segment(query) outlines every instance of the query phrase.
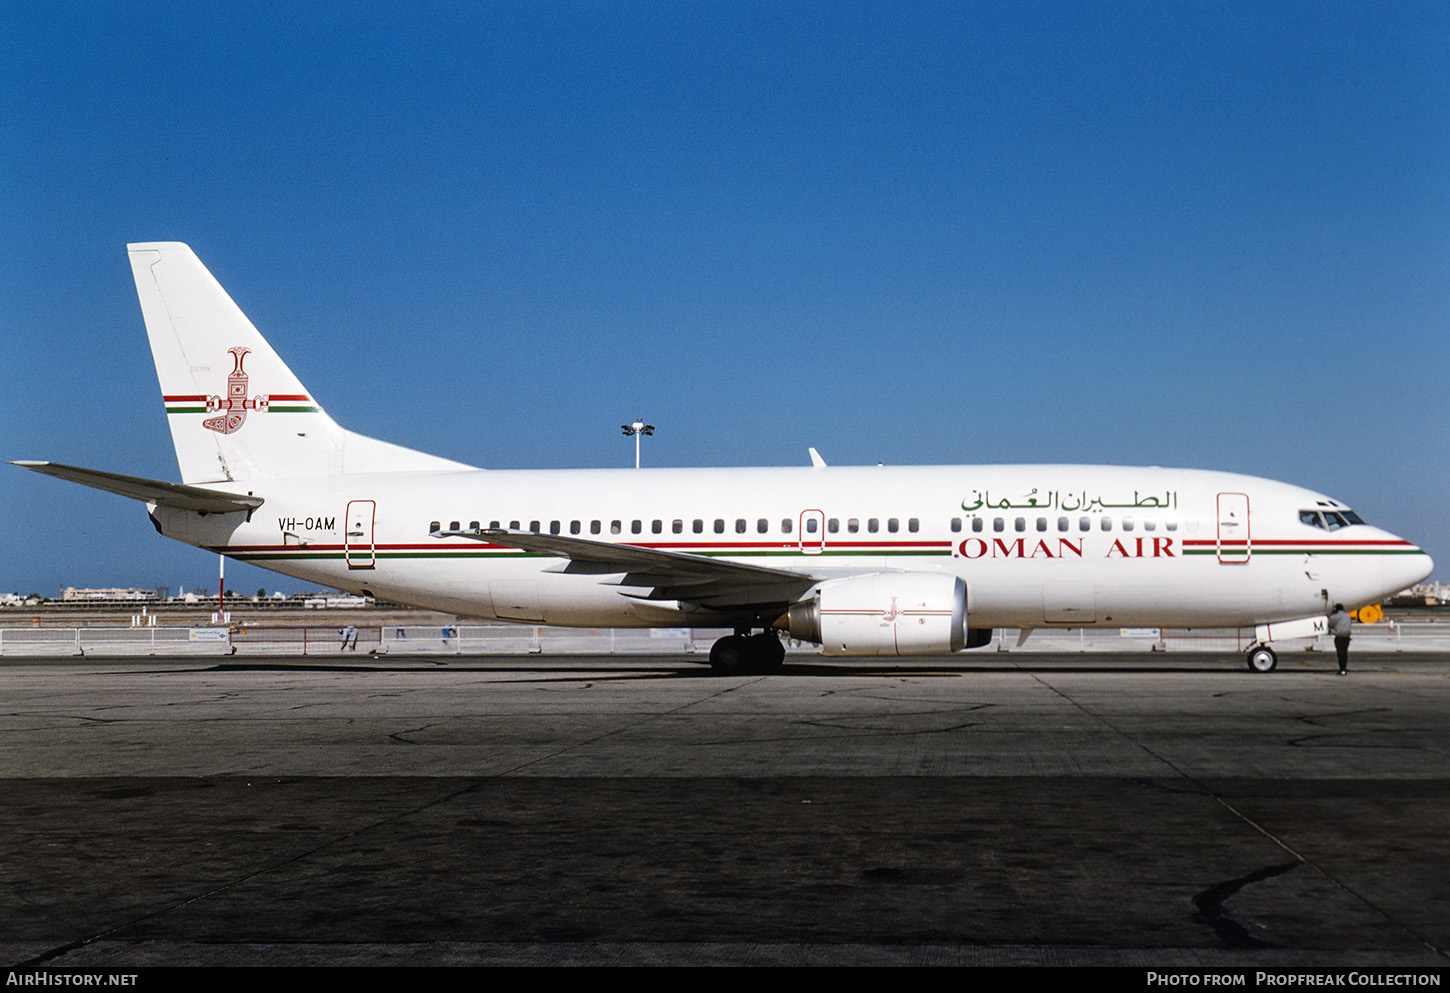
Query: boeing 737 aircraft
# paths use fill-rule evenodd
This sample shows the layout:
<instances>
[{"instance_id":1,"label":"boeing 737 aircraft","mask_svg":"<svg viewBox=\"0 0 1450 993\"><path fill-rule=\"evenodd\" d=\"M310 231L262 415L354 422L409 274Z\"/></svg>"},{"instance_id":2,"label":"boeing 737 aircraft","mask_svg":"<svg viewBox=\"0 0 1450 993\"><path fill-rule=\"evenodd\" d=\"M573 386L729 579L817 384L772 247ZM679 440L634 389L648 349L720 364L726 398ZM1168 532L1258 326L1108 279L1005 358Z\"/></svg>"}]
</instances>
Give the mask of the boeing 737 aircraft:
<instances>
[{"instance_id":1,"label":"boeing 737 aircraft","mask_svg":"<svg viewBox=\"0 0 1450 993\"><path fill-rule=\"evenodd\" d=\"M812 452L811 468L486 471L352 433L332 420L187 246L179 243L130 244L130 259L183 480L178 484L44 462L15 464L145 502L156 529L166 536L314 583L467 616L535 624L611 627L731 627L709 654L717 672L769 671L784 660L778 632L819 644L827 656L941 655L988 644L997 627L1234 627L1255 630L1247 664L1260 672L1275 668L1274 641L1322 633L1331 604L1364 605L1406 588L1430 574L1431 558L1410 542L1372 526L1331 497L1282 483L1214 471L1072 465L873 467L829 467Z\"/></svg>"}]
</instances>

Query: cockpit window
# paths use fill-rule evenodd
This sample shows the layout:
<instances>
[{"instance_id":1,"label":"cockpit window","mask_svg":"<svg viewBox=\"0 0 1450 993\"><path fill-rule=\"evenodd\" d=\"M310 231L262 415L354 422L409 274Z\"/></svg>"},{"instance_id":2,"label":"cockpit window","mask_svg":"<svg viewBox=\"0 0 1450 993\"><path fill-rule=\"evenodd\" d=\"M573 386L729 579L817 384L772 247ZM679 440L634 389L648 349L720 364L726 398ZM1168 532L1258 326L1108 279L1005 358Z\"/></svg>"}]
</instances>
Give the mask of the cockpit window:
<instances>
[{"instance_id":1,"label":"cockpit window","mask_svg":"<svg viewBox=\"0 0 1450 993\"><path fill-rule=\"evenodd\" d=\"M1330 531L1357 524L1364 524L1363 520L1351 510L1300 510L1299 515L1300 523Z\"/></svg>"}]
</instances>

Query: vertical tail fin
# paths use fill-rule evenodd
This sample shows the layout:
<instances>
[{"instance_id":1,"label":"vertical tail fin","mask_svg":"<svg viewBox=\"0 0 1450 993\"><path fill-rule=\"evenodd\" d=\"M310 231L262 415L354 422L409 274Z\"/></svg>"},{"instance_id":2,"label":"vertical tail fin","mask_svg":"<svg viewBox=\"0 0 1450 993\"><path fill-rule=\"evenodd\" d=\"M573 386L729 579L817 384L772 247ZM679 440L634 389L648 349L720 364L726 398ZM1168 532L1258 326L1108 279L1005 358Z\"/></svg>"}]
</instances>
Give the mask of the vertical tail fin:
<instances>
[{"instance_id":1,"label":"vertical tail fin","mask_svg":"<svg viewBox=\"0 0 1450 993\"><path fill-rule=\"evenodd\" d=\"M130 244L127 248L184 483L366 472L414 471L469 468L462 464L345 431L328 416L187 245L176 243Z\"/></svg>"}]
</instances>

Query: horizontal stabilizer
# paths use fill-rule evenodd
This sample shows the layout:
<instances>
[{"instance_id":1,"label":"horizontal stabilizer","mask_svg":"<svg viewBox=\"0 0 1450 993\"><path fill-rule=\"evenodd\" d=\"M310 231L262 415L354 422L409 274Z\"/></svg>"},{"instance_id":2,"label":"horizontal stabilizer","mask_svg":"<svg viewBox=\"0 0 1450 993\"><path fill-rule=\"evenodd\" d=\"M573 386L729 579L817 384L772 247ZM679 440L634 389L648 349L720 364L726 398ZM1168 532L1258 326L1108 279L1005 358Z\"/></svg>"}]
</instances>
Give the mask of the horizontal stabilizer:
<instances>
[{"instance_id":1,"label":"horizontal stabilizer","mask_svg":"<svg viewBox=\"0 0 1450 993\"><path fill-rule=\"evenodd\" d=\"M239 495L197 486L179 484L43 461L16 461L11 464L130 498L182 510L209 513L250 512L263 504L263 498L249 495Z\"/></svg>"}]
</instances>

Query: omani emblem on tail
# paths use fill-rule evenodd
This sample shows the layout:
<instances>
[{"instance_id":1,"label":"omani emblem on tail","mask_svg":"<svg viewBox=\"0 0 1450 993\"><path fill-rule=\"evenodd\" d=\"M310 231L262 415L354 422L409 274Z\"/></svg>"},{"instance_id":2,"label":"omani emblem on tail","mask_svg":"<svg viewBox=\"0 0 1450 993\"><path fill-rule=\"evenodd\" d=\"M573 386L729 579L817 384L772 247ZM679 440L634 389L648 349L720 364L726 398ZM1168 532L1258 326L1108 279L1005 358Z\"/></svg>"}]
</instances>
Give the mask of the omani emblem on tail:
<instances>
[{"instance_id":1,"label":"omani emblem on tail","mask_svg":"<svg viewBox=\"0 0 1450 993\"><path fill-rule=\"evenodd\" d=\"M265 395L247 398L249 379L243 368L244 356L250 352L248 348L237 346L227 350L234 356L234 368L227 380L227 392L225 397L214 395L207 398L207 412L224 411L221 416L206 419L202 423L205 428L224 434L235 433L245 422L248 410L266 410L270 403L270 396Z\"/></svg>"}]
</instances>

